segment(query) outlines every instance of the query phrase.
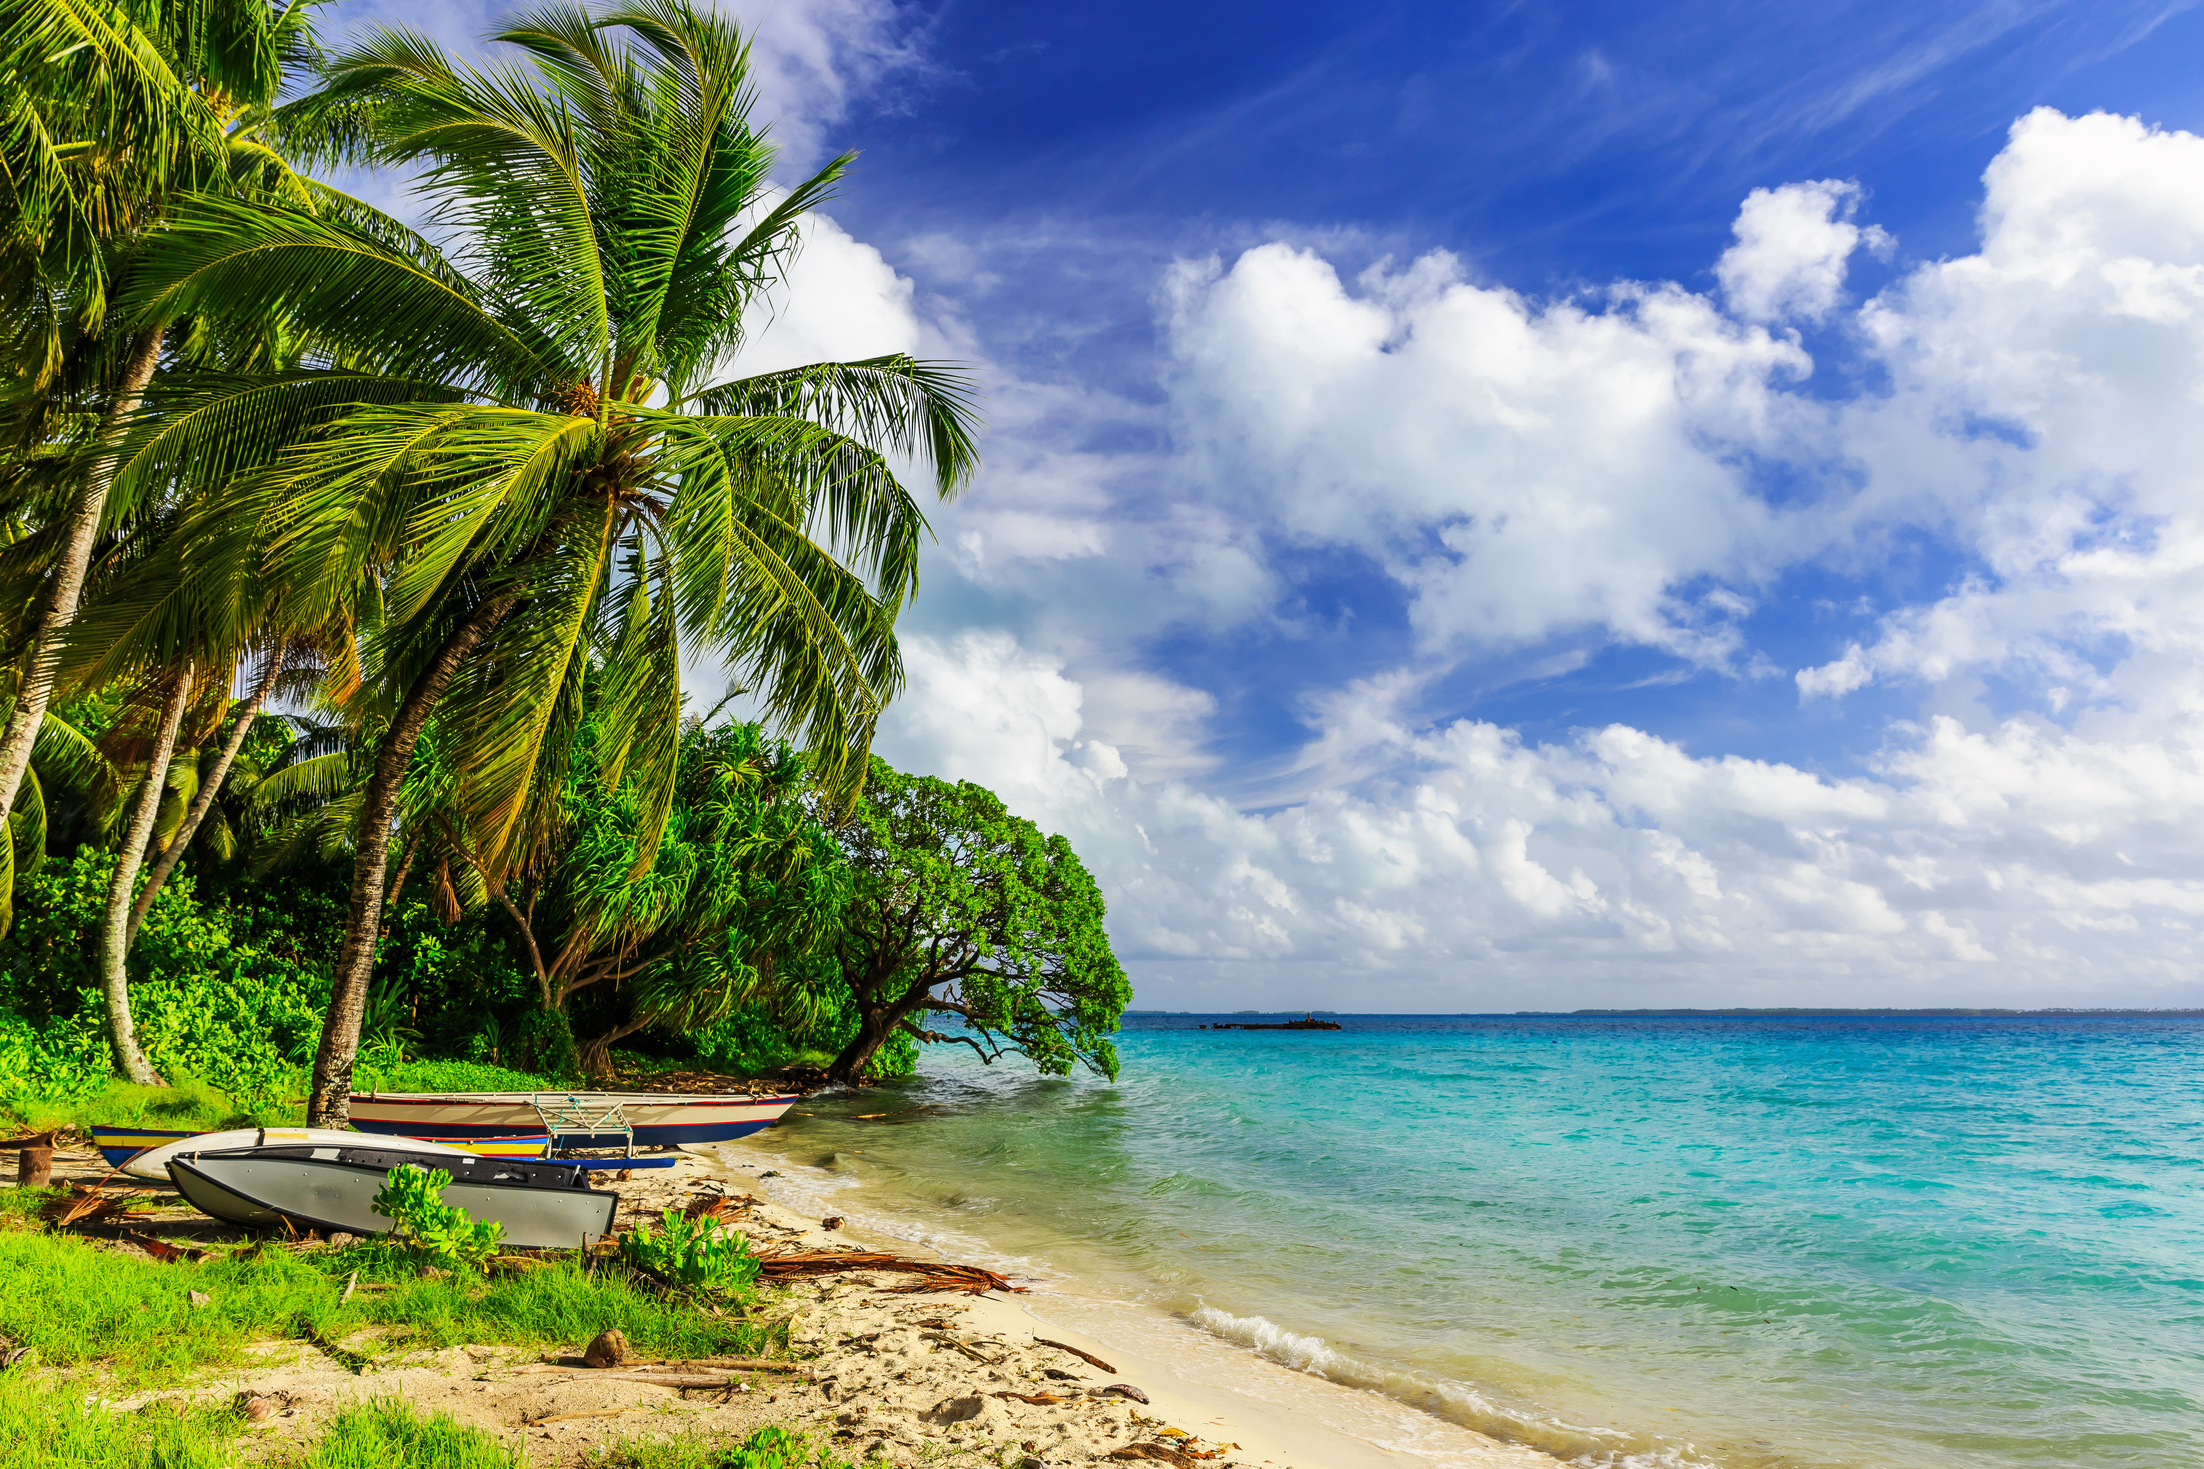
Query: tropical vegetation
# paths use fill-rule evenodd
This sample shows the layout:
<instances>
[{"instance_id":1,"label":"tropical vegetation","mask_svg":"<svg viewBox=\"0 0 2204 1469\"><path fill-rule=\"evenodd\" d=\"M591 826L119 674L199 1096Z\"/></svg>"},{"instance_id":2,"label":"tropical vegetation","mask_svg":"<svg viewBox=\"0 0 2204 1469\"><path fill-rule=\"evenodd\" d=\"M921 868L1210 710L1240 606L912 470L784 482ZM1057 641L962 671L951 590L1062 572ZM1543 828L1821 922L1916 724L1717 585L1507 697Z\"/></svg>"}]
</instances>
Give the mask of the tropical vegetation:
<instances>
[{"instance_id":1,"label":"tropical vegetation","mask_svg":"<svg viewBox=\"0 0 2204 1469\"><path fill-rule=\"evenodd\" d=\"M905 1072L928 1041L1115 1075L1109 1035L1128 997L1094 883L1072 852L977 787L902 776L869 754L880 713L903 683L895 622L916 592L925 498L952 498L977 468L975 391L960 368L899 355L749 373L745 334L784 288L810 213L845 184L850 155L783 187L734 26L685 0L535 4L493 33L511 61L472 66L416 31L374 27L326 45L313 0L12 0L0 34L0 886L0 1106L53 1117L100 1098L341 1125L355 1081L449 1068L451 1090L622 1077L671 1066L749 1072L805 1065L844 1083ZM326 181L339 170L405 180L427 219L418 229ZM726 673L749 719L690 708L684 688Z\"/></svg>"}]
</instances>

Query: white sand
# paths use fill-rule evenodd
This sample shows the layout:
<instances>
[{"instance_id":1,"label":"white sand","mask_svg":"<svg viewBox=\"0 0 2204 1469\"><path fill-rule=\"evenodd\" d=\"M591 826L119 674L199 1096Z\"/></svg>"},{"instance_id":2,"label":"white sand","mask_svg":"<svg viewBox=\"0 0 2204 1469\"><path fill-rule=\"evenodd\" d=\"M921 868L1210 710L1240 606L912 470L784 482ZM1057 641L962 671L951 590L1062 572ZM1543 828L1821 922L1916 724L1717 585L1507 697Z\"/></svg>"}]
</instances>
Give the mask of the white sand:
<instances>
[{"instance_id":1,"label":"white sand","mask_svg":"<svg viewBox=\"0 0 2204 1469\"><path fill-rule=\"evenodd\" d=\"M694 1434L721 1441L773 1422L808 1432L854 1463L996 1465L1037 1469L1111 1462L1137 1445L1158 1446L1146 1462L1255 1469L1378 1469L1383 1466L1556 1469L1555 1460L1454 1427L1389 1400L1288 1369L1200 1334L1160 1313L1137 1313L1040 1287L1031 1295L910 1294L910 1275L856 1272L799 1283L765 1314L787 1312L800 1374L750 1374L747 1388L726 1392L684 1391L544 1362L542 1353L479 1345L410 1353L369 1333L343 1344L378 1354L361 1373L295 1340L271 1343L182 1390L110 1400L115 1408L134 1408L153 1396L215 1401L242 1395L267 1399L255 1457L284 1457L348 1404L388 1397L489 1430L523 1448L533 1466L602 1464L623 1440ZM864 1231L859 1220L829 1233L791 1192L781 1203L755 1175L781 1159L734 1144L720 1154L686 1153L675 1166L620 1181L622 1226L712 1193L736 1196L728 1219L765 1249L879 1249L928 1256L902 1236ZM1036 1338L1070 1344L1110 1364L1109 1373ZM96 1159L69 1158L66 1174L96 1174ZM1118 1383L1138 1388L1146 1403L1104 1391ZM727 1165L725 1153L761 1160L748 1170Z\"/></svg>"},{"instance_id":2,"label":"white sand","mask_svg":"<svg viewBox=\"0 0 2204 1469\"><path fill-rule=\"evenodd\" d=\"M1148 1396L1149 1407L1030 1409L1013 1401L985 1412L983 1432L1000 1444L1033 1439L1050 1462L1083 1462L1138 1438L1156 1420L1199 1438L1203 1449L1235 1444L1219 1462L1314 1469L1391 1469L1460 1466L1464 1469L1557 1469L1557 1461L1536 1451L1502 1443L1378 1395L1291 1369L1206 1334L1165 1312L1081 1294L1057 1281L1023 1281L1031 1294L973 1299L961 1332L986 1341L986 1355L1008 1354L988 1388L1012 1387L1036 1368L1076 1369L1090 1391L1113 1381L1132 1383ZM929 1254L941 1251L912 1248L913 1239L941 1243L923 1221L894 1214L861 1188L835 1187L831 1206L848 1221L832 1235L818 1229L819 1191L804 1184L810 1170L784 1155L769 1134L714 1150L731 1164L738 1185L763 1200L753 1215L808 1247L849 1246ZM839 1388L896 1426L895 1442L909 1447L928 1425L908 1421L936 1405L921 1400L952 1383L956 1374L913 1374L903 1336L872 1343L873 1360L853 1363L839 1375ZM821 1348L883 1329L884 1301L911 1300L852 1291L823 1301L798 1327ZM1080 1347L1117 1368L1113 1378L1058 1352L1026 1346L1036 1336ZM1057 1448L1032 1436L1040 1424L1063 1425ZM982 1370L967 1361L967 1377Z\"/></svg>"}]
</instances>

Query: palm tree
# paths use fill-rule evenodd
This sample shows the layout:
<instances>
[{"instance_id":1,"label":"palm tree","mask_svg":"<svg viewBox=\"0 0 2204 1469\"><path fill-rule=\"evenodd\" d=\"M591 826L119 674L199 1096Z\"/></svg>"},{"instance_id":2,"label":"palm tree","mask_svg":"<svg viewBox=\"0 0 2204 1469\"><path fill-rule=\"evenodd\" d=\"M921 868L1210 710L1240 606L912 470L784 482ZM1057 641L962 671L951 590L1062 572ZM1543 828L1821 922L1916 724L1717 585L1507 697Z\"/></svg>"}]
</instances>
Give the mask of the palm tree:
<instances>
[{"instance_id":1,"label":"palm tree","mask_svg":"<svg viewBox=\"0 0 2204 1469\"><path fill-rule=\"evenodd\" d=\"M322 355L301 369L208 386L161 403L123 454L116 483L182 473L230 487L199 517L193 562L202 575L280 587L293 625L354 627L361 657L331 693L374 756L361 796L351 895L308 1111L318 1126L344 1120L401 785L432 714L458 772L447 816L493 883L552 825L591 656L602 658L600 751L607 780L634 784L646 832L663 828L677 770L683 651L710 650L739 670L772 721L805 741L829 781L860 782L877 713L902 680L893 619L914 590L924 515L891 466L891 455L928 464L944 498L976 467L972 408L959 372L899 355L716 381L742 342L745 308L781 278L805 212L827 198L850 161L844 156L784 195L767 184L774 150L748 122L747 52L733 27L678 0L630 0L607 10L544 4L493 37L526 53L524 67L462 67L421 34L385 29L331 62L321 104L357 119L373 162L418 168L453 250L307 213L201 197L178 205L139 267L134 308L161 319L204 308L288 316Z\"/></svg>"},{"instance_id":2,"label":"palm tree","mask_svg":"<svg viewBox=\"0 0 2204 1469\"><path fill-rule=\"evenodd\" d=\"M13 376L14 416L39 427L71 417L62 408L91 406L94 443L110 440L135 411L159 363L167 319L137 317L110 331L109 296L134 248L180 194L212 188L302 206L337 196L293 174L272 145L274 105L286 75L315 53L309 16L318 0L276 6L252 0L16 0L0 28L0 314L7 322L0 344ZM42 603L30 628L0 749L0 819L12 811L52 694L55 672L103 522L111 520L112 463L76 455L66 504L34 538L46 559Z\"/></svg>"}]
</instances>

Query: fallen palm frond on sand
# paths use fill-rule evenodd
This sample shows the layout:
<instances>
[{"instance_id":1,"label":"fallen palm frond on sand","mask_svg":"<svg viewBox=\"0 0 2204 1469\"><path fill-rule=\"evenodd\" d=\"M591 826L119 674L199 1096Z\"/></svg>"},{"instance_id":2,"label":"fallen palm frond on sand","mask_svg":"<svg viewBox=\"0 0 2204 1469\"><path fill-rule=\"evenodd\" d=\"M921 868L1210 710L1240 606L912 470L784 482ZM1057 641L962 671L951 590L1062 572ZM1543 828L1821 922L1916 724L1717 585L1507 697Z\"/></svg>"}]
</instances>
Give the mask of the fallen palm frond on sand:
<instances>
[{"instance_id":1,"label":"fallen palm frond on sand","mask_svg":"<svg viewBox=\"0 0 2204 1469\"><path fill-rule=\"evenodd\" d=\"M922 1278L907 1290L913 1293L947 1291L978 1295L993 1291L1025 1293L1025 1288L1013 1285L1006 1277L980 1267L921 1260L885 1252L812 1250L758 1255L759 1279L779 1284L828 1275L861 1272L890 1272L916 1274Z\"/></svg>"}]
</instances>

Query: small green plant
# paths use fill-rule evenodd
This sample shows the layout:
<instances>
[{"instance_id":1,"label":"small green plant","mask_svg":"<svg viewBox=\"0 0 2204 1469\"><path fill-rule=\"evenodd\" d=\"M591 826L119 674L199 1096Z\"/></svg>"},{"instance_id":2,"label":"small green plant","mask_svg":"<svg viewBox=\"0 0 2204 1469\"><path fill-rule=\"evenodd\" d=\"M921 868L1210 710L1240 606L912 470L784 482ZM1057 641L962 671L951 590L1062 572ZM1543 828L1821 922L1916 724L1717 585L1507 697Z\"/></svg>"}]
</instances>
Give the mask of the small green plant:
<instances>
[{"instance_id":1,"label":"small green plant","mask_svg":"<svg viewBox=\"0 0 2204 1469\"><path fill-rule=\"evenodd\" d=\"M394 1399L380 1399L348 1408L332 1420L324 1436L310 1447L300 1469L520 1469L526 1462L517 1444L509 1444L483 1430L458 1424L447 1412L419 1415L405 1403Z\"/></svg>"},{"instance_id":2,"label":"small green plant","mask_svg":"<svg viewBox=\"0 0 2204 1469\"><path fill-rule=\"evenodd\" d=\"M810 1469L814 1462L822 1469L848 1469L821 1451L815 1461L805 1437L781 1426L766 1426L756 1430L743 1440L717 1439L693 1432L670 1438L622 1442L613 1461L623 1469Z\"/></svg>"},{"instance_id":3,"label":"small green plant","mask_svg":"<svg viewBox=\"0 0 2204 1469\"><path fill-rule=\"evenodd\" d=\"M453 1181L447 1171L402 1164L386 1173L385 1183L370 1205L373 1211L393 1220L397 1237L429 1262L447 1269L482 1272L497 1253L503 1227L496 1221L474 1221L464 1208L442 1203L441 1191Z\"/></svg>"},{"instance_id":4,"label":"small green plant","mask_svg":"<svg viewBox=\"0 0 2204 1469\"><path fill-rule=\"evenodd\" d=\"M746 1238L708 1218L692 1220L671 1208L661 1214L661 1229L654 1231L644 1224L621 1236L621 1259L672 1284L689 1287L709 1295L727 1295L744 1289L756 1279L760 1265Z\"/></svg>"}]
</instances>

